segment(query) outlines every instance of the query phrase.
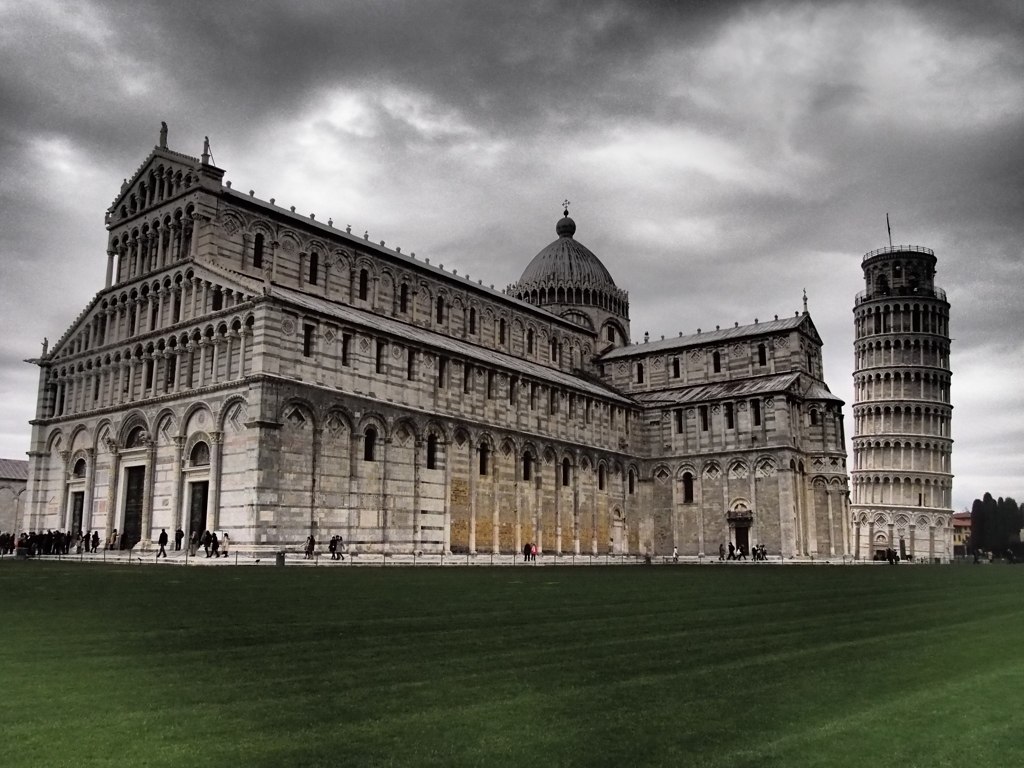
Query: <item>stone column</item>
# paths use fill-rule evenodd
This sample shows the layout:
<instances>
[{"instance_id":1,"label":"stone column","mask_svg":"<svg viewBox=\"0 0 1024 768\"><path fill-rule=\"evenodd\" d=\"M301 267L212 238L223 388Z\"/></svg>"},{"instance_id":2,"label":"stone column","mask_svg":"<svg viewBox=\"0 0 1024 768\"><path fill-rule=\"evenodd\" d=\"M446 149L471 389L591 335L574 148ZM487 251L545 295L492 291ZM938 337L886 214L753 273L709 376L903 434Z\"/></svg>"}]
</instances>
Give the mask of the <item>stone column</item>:
<instances>
[{"instance_id":1,"label":"stone column","mask_svg":"<svg viewBox=\"0 0 1024 768\"><path fill-rule=\"evenodd\" d=\"M170 246L169 260L174 261L178 260L180 256L181 233L182 227L180 223L176 221L171 223L170 228L170 239L169 248Z\"/></svg>"},{"instance_id":2,"label":"stone column","mask_svg":"<svg viewBox=\"0 0 1024 768\"><path fill-rule=\"evenodd\" d=\"M209 499L208 506L208 519L213 521L211 530L220 529L220 521L219 517L220 509L221 465L223 442L223 431L213 430L209 432L211 445Z\"/></svg>"},{"instance_id":3,"label":"stone column","mask_svg":"<svg viewBox=\"0 0 1024 768\"><path fill-rule=\"evenodd\" d=\"M554 467L555 515L555 552L558 556L562 554L562 500L563 490L561 474L561 465L556 456ZM555 396L553 392L550 395Z\"/></svg>"},{"instance_id":4,"label":"stone column","mask_svg":"<svg viewBox=\"0 0 1024 768\"><path fill-rule=\"evenodd\" d=\"M58 523L59 527L66 529L69 527L67 517L68 503L69 461L71 454L69 450L61 450L59 454L62 466L60 488L60 495Z\"/></svg>"},{"instance_id":5,"label":"stone column","mask_svg":"<svg viewBox=\"0 0 1024 768\"><path fill-rule=\"evenodd\" d=\"M422 553L421 504L421 453L424 447L424 442L422 438L416 438L414 443L413 466L413 553L418 554Z\"/></svg>"},{"instance_id":6,"label":"stone column","mask_svg":"<svg viewBox=\"0 0 1024 768\"><path fill-rule=\"evenodd\" d=\"M107 511L103 547L107 544L113 531L118 514L117 508L118 488L120 480L120 454L115 444L108 444L111 457L110 462L109 479L107 491Z\"/></svg>"},{"instance_id":7,"label":"stone column","mask_svg":"<svg viewBox=\"0 0 1024 768\"><path fill-rule=\"evenodd\" d=\"M909 540L910 554L915 560L917 557L915 542L916 526L912 518L909 524Z\"/></svg>"},{"instance_id":8,"label":"stone column","mask_svg":"<svg viewBox=\"0 0 1024 768\"><path fill-rule=\"evenodd\" d=\"M499 466L496 451L492 456L491 466L492 504L492 553L496 555L500 554L500 526L499 493L500 486L499 477Z\"/></svg>"},{"instance_id":9,"label":"stone column","mask_svg":"<svg viewBox=\"0 0 1024 768\"><path fill-rule=\"evenodd\" d=\"M514 543L516 558L522 551L524 542L522 540L521 526L522 522L521 517L522 500L521 496L522 462L522 457L513 454L513 463L514 469L513 473L514 483L514 501L515 523Z\"/></svg>"},{"instance_id":10,"label":"stone column","mask_svg":"<svg viewBox=\"0 0 1024 768\"><path fill-rule=\"evenodd\" d=\"M594 491L592 497L592 531L591 552L594 556L598 556L598 539L597 534L598 530L599 508L599 491L597 481L595 477L593 484ZM595 473L599 471L595 464L594 471Z\"/></svg>"},{"instance_id":11,"label":"stone column","mask_svg":"<svg viewBox=\"0 0 1024 768\"><path fill-rule=\"evenodd\" d=\"M829 556L835 556L835 529L833 507L833 496L831 490L827 488L825 490L827 505L829 532Z\"/></svg>"},{"instance_id":12,"label":"stone column","mask_svg":"<svg viewBox=\"0 0 1024 768\"><path fill-rule=\"evenodd\" d=\"M476 522L477 500L477 477L479 473L479 459L478 455L479 449L474 443L473 439L468 440L469 452L469 497L470 506L469 549L471 554L476 555Z\"/></svg>"},{"instance_id":13,"label":"stone column","mask_svg":"<svg viewBox=\"0 0 1024 768\"><path fill-rule=\"evenodd\" d=\"M392 438L388 437L380 440L382 450L381 485L382 544L382 551L386 554L391 553L391 527L393 515L393 499L388 492L390 469L389 455Z\"/></svg>"},{"instance_id":14,"label":"stone column","mask_svg":"<svg viewBox=\"0 0 1024 768\"><path fill-rule=\"evenodd\" d=\"M198 242L200 233L199 231L202 220L202 216L194 210L191 215L193 223L189 247L189 256L192 257L196 256L198 251Z\"/></svg>"},{"instance_id":15,"label":"stone column","mask_svg":"<svg viewBox=\"0 0 1024 768\"><path fill-rule=\"evenodd\" d=\"M113 279L113 273L115 250L112 249L107 251L108 258L106 271L105 284L107 288L111 287Z\"/></svg>"},{"instance_id":16,"label":"stone column","mask_svg":"<svg viewBox=\"0 0 1024 768\"><path fill-rule=\"evenodd\" d=\"M451 448L451 444L445 441L444 446L444 458L445 462L444 477L444 494L443 553L451 555L451 462L449 452Z\"/></svg>"},{"instance_id":17,"label":"stone column","mask_svg":"<svg viewBox=\"0 0 1024 768\"><path fill-rule=\"evenodd\" d=\"M572 479L573 505L573 552L576 556L581 554L581 550L579 534L580 497L579 482L579 473L578 469L579 457L577 456L576 463L571 467Z\"/></svg>"},{"instance_id":18,"label":"stone column","mask_svg":"<svg viewBox=\"0 0 1024 768\"><path fill-rule=\"evenodd\" d=\"M144 552L152 549L153 540L152 529L153 503L153 495L155 480L154 476L156 463L156 455L157 441L155 436L150 436L147 442L145 466L145 490L143 502L140 549Z\"/></svg>"},{"instance_id":19,"label":"stone column","mask_svg":"<svg viewBox=\"0 0 1024 768\"><path fill-rule=\"evenodd\" d=\"M211 341L212 352L211 353L211 383L214 385L218 383L219 363L219 354L218 354L220 345L218 336L215 334Z\"/></svg>"},{"instance_id":20,"label":"stone column","mask_svg":"<svg viewBox=\"0 0 1024 768\"><path fill-rule=\"evenodd\" d=\"M239 331L239 360L238 373L236 379L244 379L245 373L246 337L247 333L245 326L243 325Z\"/></svg>"},{"instance_id":21,"label":"stone column","mask_svg":"<svg viewBox=\"0 0 1024 768\"><path fill-rule=\"evenodd\" d=\"M158 223L156 226L157 248L157 265L160 269L165 266L164 233L164 229Z\"/></svg>"},{"instance_id":22,"label":"stone column","mask_svg":"<svg viewBox=\"0 0 1024 768\"><path fill-rule=\"evenodd\" d=\"M170 439L174 440L174 462L171 466L171 524L179 526L185 532L186 538L189 531L185 529L185 521L182 512L185 506L181 504L181 485L183 481L181 473L181 456L185 446L185 438L179 435L175 435ZM170 535L172 542L174 538L173 530Z\"/></svg>"}]
</instances>

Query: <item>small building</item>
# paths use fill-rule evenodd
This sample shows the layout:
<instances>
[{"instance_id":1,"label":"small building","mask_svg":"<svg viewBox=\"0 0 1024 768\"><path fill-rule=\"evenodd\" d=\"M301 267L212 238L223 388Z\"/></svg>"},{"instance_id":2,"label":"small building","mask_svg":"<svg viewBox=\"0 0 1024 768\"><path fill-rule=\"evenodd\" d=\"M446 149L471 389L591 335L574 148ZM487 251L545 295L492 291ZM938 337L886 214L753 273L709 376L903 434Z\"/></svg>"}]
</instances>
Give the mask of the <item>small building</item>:
<instances>
[{"instance_id":1,"label":"small building","mask_svg":"<svg viewBox=\"0 0 1024 768\"><path fill-rule=\"evenodd\" d=\"M963 557L967 555L970 549L971 529L971 512L960 512L952 514L953 538L953 551L954 557Z\"/></svg>"}]
</instances>

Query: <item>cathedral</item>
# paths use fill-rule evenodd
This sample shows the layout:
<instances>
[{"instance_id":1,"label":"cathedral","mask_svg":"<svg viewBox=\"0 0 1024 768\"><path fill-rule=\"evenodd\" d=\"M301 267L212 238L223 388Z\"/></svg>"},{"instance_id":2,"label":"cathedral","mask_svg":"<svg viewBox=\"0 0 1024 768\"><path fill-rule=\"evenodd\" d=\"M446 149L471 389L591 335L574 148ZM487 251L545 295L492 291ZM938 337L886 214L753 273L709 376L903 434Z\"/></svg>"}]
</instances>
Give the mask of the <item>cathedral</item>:
<instances>
[{"instance_id":1,"label":"cathedral","mask_svg":"<svg viewBox=\"0 0 1024 768\"><path fill-rule=\"evenodd\" d=\"M853 552L842 406L823 381L822 341L808 313L658 340L631 341L628 294L580 240L568 211L555 227L556 238L528 262L519 280L502 291L394 247L233 189L207 152L196 158L168 149L165 125L160 141L107 209L106 282L60 339L33 362L41 370L21 530L119 531L121 547L150 550L161 530L226 530L235 548L255 553L297 548L312 534L318 542L340 534L350 552L506 554L533 542L543 554L637 554L718 557L720 547L764 545L771 559L836 559Z\"/></svg>"}]
</instances>

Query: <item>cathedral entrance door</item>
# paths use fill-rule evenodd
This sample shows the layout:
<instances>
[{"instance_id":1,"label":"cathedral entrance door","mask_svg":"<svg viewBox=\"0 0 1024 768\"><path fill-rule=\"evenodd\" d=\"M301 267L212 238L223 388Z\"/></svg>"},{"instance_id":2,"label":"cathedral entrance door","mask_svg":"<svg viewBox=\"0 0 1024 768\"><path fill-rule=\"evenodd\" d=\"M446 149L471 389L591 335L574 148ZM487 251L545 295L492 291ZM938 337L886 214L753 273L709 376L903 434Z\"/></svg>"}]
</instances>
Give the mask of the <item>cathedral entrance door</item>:
<instances>
[{"instance_id":1,"label":"cathedral entrance door","mask_svg":"<svg viewBox=\"0 0 1024 768\"><path fill-rule=\"evenodd\" d=\"M210 480L199 482L190 483L191 490L188 503L188 538L190 542L194 529L201 538L206 527L206 505L210 495Z\"/></svg>"},{"instance_id":2,"label":"cathedral entrance door","mask_svg":"<svg viewBox=\"0 0 1024 768\"><path fill-rule=\"evenodd\" d=\"M209 481L190 483L190 504L188 537L190 541L192 532L197 532L200 538L206 529L207 521L207 509Z\"/></svg>"},{"instance_id":3,"label":"cathedral entrance door","mask_svg":"<svg viewBox=\"0 0 1024 768\"><path fill-rule=\"evenodd\" d=\"M145 487L145 466L134 466L126 469L125 502L123 528L121 538L121 549L132 549L142 538L142 517Z\"/></svg>"},{"instance_id":4,"label":"cathedral entrance door","mask_svg":"<svg viewBox=\"0 0 1024 768\"><path fill-rule=\"evenodd\" d=\"M750 551L749 540L749 527L745 526L738 526L734 529L735 533L735 544L738 549L749 555Z\"/></svg>"},{"instance_id":5,"label":"cathedral entrance door","mask_svg":"<svg viewBox=\"0 0 1024 768\"><path fill-rule=\"evenodd\" d=\"M84 506L84 492L74 492L71 494L72 510L69 533L73 537L82 531L83 514Z\"/></svg>"}]
</instances>

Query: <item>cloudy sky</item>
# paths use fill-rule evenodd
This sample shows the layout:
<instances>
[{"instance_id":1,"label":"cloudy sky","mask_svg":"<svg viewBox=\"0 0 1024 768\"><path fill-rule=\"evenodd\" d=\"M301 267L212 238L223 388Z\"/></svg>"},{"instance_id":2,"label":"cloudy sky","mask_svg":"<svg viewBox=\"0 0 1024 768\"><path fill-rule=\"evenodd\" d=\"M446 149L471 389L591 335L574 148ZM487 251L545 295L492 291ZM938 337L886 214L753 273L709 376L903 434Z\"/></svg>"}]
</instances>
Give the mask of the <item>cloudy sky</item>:
<instances>
[{"instance_id":1,"label":"cloudy sky","mask_svg":"<svg viewBox=\"0 0 1024 768\"><path fill-rule=\"evenodd\" d=\"M535 253L553 239L562 199L569 198L579 240L599 255L631 298L633 339L787 315L800 308L803 288L822 336L828 384L849 403L852 399L852 306L863 253L887 244L885 213L891 216L894 242L931 246L939 256L937 280L952 303L955 507L962 508L985 491L1024 499L1024 340L1024 262L1024 6L1014 0L953 3L619 2L209 2L0 0L0 394L0 457L24 456L35 399L38 369L21 361L38 353L44 336L57 340L103 282L106 262L103 212L156 143L161 119L170 125L169 147L198 156L205 135L234 186L317 215L502 287L515 280Z\"/></svg>"}]
</instances>

